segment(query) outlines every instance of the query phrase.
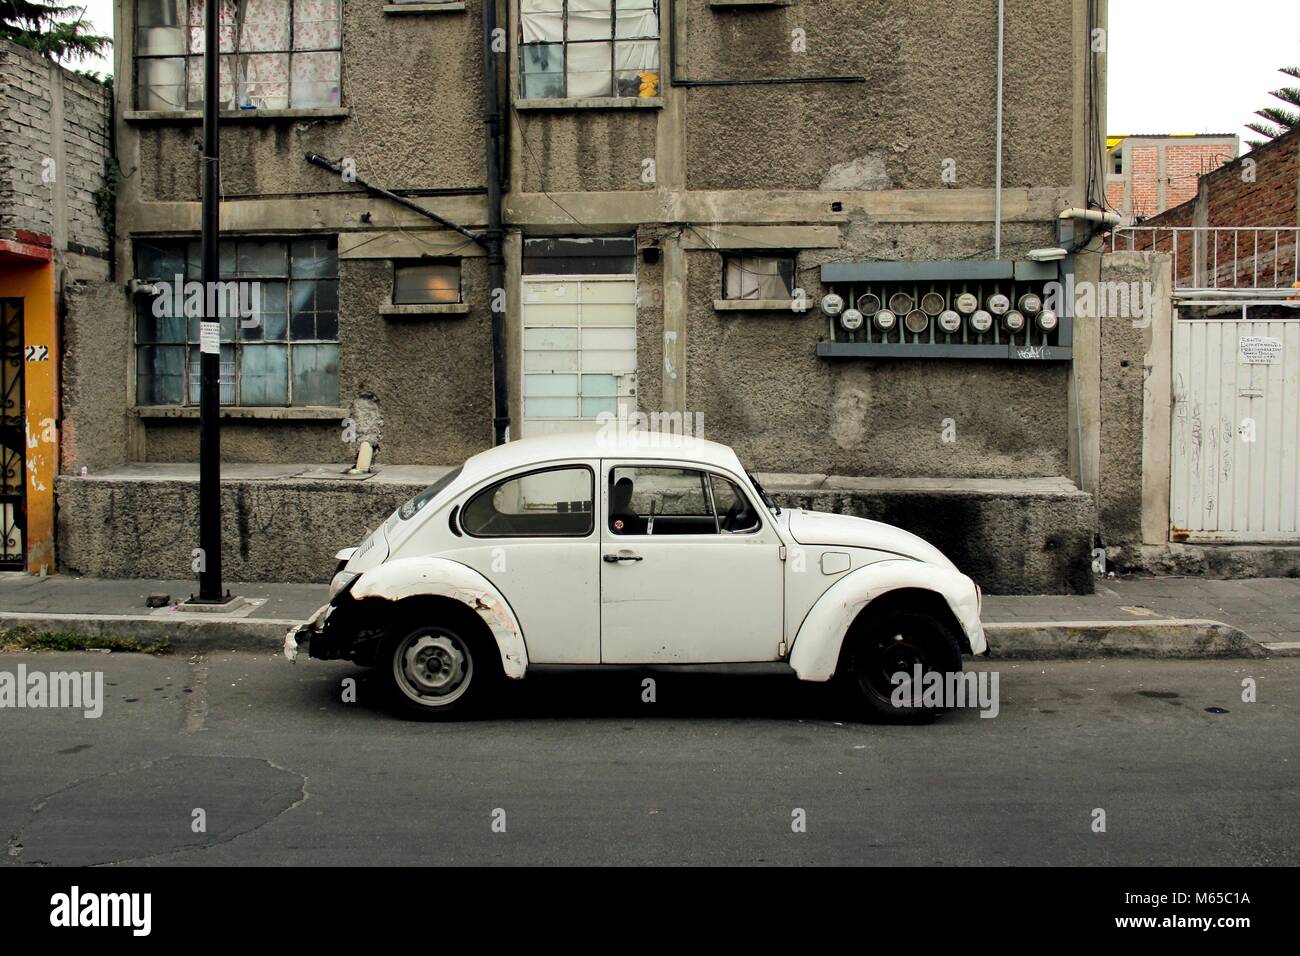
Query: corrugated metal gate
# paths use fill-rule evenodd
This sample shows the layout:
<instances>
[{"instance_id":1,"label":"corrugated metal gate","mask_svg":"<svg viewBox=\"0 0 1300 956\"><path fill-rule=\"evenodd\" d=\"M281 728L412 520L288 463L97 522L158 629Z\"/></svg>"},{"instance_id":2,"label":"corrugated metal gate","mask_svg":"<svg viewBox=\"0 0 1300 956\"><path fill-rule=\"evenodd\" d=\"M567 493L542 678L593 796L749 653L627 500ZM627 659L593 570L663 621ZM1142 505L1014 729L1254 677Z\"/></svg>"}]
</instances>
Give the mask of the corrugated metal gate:
<instances>
[{"instance_id":1,"label":"corrugated metal gate","mask_svg":"<svg viewBox=\"0 0 1300 956\"><path fill-rule=\"evenodd\" d=\"M1176 542L1269 542L1300 541L1300 314L1251 305L1233 317L1190 318L1175 311L1173 331L1173 406L1171 465L1171 539Z\"/></svg>"}]
</instances>

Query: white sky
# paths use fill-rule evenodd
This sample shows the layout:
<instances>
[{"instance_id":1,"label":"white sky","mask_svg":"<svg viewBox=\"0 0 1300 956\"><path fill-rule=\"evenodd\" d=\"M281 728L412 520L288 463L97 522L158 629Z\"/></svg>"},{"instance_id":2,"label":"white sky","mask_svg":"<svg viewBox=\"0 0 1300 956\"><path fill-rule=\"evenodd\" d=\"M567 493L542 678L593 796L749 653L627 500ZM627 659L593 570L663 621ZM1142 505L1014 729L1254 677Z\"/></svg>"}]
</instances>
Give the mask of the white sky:
<instances>
[{"instance_id":1,"label":"white sky","mask_svg":"<svg viewBox=\"0 0 1300 956\"><path fill-rule=\"evenodd\" d=\"M1259 107L1280 104L1267 93L1283 85L1300 86L1300 82L1276 72L1280 66L1300 65L1300 0L1110 0L1108 133L1233 133L1254 138L1244 127ZM112 0L85 0L88 18L101 33L112 33ZM80 68L111 72L110 60L86 63Z\"/></svg>"}]
</instances>

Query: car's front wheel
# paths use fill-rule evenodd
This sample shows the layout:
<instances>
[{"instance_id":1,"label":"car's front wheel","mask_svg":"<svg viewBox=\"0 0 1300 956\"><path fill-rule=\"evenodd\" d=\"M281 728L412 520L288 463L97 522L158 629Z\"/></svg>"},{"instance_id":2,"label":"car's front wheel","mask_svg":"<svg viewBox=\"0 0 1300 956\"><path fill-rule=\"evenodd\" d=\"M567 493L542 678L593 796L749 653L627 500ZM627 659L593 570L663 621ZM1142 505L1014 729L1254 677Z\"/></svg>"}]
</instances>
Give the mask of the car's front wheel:
<instances>
[{"instance_id":1,"label":"car's front wheel","mask_svg":"<svg viewBox=\"0 0 1300 956\"><path fill-rule=\"evenodd\" d=\"M402 716L426 720L452 719L463 716L480 705L499 671L499 664L489 657L491 650L479 635L459 622L430 624L414 622L408 619L392 626L382 640L376 662L389 707Z\"/></svg>"},{"instance_id":2,"label":"car's front wheel","mask_svg":"<svg viewBox=\"0 0 1300 956\"><path fill-rule=\"evenodd\" d=\"M835 679L842 699L855 710L890 722L907 723L924 722L950 708L951 702L942 696L936 707L933 694L923 695L923 689L940 679L940 687L948 687L947 674L962 672L961 650L956 638L948 627L928 614L907 610L890 610L857 622L846 637Z\"/></svg>"}]
</instances>

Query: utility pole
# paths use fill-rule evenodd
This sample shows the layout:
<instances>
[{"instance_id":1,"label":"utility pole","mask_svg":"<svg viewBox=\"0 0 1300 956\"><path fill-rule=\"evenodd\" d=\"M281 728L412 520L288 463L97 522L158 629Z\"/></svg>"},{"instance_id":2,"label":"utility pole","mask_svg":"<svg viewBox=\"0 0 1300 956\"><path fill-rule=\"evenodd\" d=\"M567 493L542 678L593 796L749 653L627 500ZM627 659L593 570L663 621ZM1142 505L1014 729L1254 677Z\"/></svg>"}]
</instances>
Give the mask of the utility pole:
<instances>
[{"instance_id":1,"label":"utility pole","mask_svg":"<svg viewBox=\"0 0 1300 956\"><path fill-rule=\"evenodd\" d=\"M505 331L505 291L503 245L501 154L501 119L498 72L497 29L497 0L483 0L484 114L486 146L487 201L488 225L485 237L489 271L494 397L494 444L504 444L508 438L510 419L508 407Z\"/></svg>"},{"instance_id":2,"label":"utility pole","mask_svg":"<svg viewBox=\"0 0 1300 956\"><path fill-rule=\"evenodd\" d=\"M219 103L219 3L215 0L205 0L204 99L203 126L201 247L204 300L200 339L201 378L199 452L199 543L200 551L198 603L220 603L224 602L222 582L220 464L220 313L212 314L219 298L212 293L220 279L219 232L219 197L220 181L218 124Z\"/></svg>"}]
</instances>

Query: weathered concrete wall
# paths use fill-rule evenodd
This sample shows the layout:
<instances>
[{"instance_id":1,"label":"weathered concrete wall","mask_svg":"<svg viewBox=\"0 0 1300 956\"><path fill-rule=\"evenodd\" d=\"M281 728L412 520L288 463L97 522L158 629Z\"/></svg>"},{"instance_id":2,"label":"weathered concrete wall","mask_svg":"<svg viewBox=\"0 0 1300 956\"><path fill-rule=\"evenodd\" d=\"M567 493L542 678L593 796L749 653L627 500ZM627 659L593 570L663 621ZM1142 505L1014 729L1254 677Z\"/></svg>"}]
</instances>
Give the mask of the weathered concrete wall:
<instances>
[{"instance_id":1,"label":"weathered concrete wall","mask_svg":"<svg viewBox=\"0 0 1300 956\"><path fill-rule=\"evenodd\" d=\"M69 71L27 49L0 38L0 239L32 240L40 235L57 249L79 250L105 256L110 246L105 225L96 208L95 195L105 184L111 114L111 92L107 87Z\"/></svg>"},{"instance_id":2,"label":"weathered concrete wall","mask_svg":"<svg viewBox=\"0 0 1300 956\"><path fill-rule=\"evenodd\" d=\"M334 571L336 550L357 542L418 489L419 485L386 484L360 490L349 482L275 479L263 481L222 481L223 576L229 580L260 581L325 581ZM63 476L56 487L60 510L78 515L80 520L59 522L59 563L63 572L101 577L183 578L191 576L191 552L198 540L198 480L120 481Z\"/></svg>"},{"instance_id":3,"label":"weathered concrete wall","mask_svg":"<svg viewBox=\"0 0 1300 956\"><path fill-rule=\"evenodd\" d=\"M706 437L732 445L751 468L850 475L1015 478L1068 475L1067 366L947 360L856 360L833 362L815 356L816 343L829 334L821 311L717 313L712 306L722 287L722 257L715 252L689 252L689 306L687 348L688 410L703 413ZM799 278L813 302L822 294L814 267ZM942 440L947 419L953 420L956 441Z\"/></svg>"},{"instance_id":4,"label":"weathered concrete wall","mask_svg":"<svg viewBox=\"0 0 1300 956\"><path fill-rule=\"evenodd\" d=\"M290 121L232 120L222 128L223 193L228 197L262 194L356 192L356 188L303 160L310 150L333 159L354 158L359 177L393 188L482 187L485 163L482 135L481 7L479 0L468 0L466 11L428 16L385 15L381 3L346 3L343 7L343 53L342 100L349 113L346 119L301 119ZM179 124L133 124L138 154L127 139L122 142L124 174L139 171L141 195L148 201L197 201L199 197L199 149L202 139L201 125L193 121ZM131 76L129 63L118 75Z\"/></svg>"},{"instance_id":5,"label":"weathered concrete wall","mask_svg":"<svg viewBox=\"0 0 1300 956\"><path fill-rule=\"evenodd\" d=\"M83 466L93 473L127 462L127 422L129 413L125 403L125 386L128 375L128 353L122 342L129 341L131 331L124 315L124 292L119 284L102 281L79 281L64 285L65 314L62 329L60 472L77 474Z\"/></svg>"},{"instance_id":6,"label":"weathered concrete wall","mask_svg":"<svg viewBox=\"0 0 1300 956\"><path fill-rule=\"evenodd\" d=\"M694 189L725 189L741 182L752 188L817 189L944 188L943 160L956 159L957 187L991 187L995 175L991 129L995 120L996 5L938 0L808 0L777 8L714 9L704 0L678 0L688 39L678 58L678 73L684 79L732 79L856 74L868 78L865 84L705 87L692 90L687 108L688 186ZM1072 4L1066 0L1013 0L1007 4L1004 181L1007 186L1066 185L1071 181Z\"/></svg>"},{"instance_id":7,"label":"weathered concrete wall","mask_svg":"<svg viewBox=\"0 0 1300 956\"><path fill-rule=\"evenodd\" d=\"M1062 480L978 488L963 486L916 488L813 476L772 476L769 489L779 504L862 516L893 523L924 536L990 593L1090 593L1090 552L1094 517L1092 500ZM331 575L335 551L356 542L424 484L372 479L364 483L285 477L265 480L245 479L223 481L224 576L233 581L321 581ZM80 518L60 525L59 552L63 571L100 577L188 578L197 528L197 480L62 477L56 485L60 508Z\"/></svg>"}]
</instances>

